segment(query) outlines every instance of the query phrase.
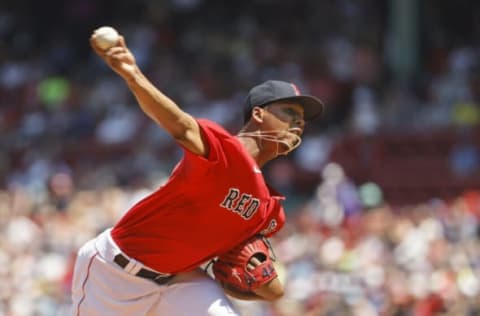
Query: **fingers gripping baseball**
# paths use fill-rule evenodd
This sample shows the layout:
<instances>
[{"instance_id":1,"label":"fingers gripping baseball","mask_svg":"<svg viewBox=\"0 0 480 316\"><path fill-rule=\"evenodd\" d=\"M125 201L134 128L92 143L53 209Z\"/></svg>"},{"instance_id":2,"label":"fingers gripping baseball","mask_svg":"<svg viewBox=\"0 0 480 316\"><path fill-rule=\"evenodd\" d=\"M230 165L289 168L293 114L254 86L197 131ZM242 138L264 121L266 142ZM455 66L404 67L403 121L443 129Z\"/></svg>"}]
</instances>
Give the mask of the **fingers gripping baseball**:
<instances>
[{"instance_id":1,"label":"fingers gripping baseball","mask_svg":"<svg viewBox=\"0 0 480 316\"><path fill-rule=\"evenodd\" d=\"M106 54L107 61L112 68L117 71L129 71L135 64L135 59L131 52L124 46L117 46L109 49Z\"/></svg>"},{"instance_id":2,"label":"fingers gripping baseball","mask_svg":"<svg viewBox=\"0 0 480 316\"><path fill-rule=\"evenodd\" d=\"M118 36L118 40L111 46L106 49L99 45L98 35L94 32L90 38L90 42L91 46L97 55L101 57L111 69L118 73L121 76L126 79L133 74L136 69L136 61L133 55L126 45L124 37L121 35Z\"/></svg>"}]
</instances>

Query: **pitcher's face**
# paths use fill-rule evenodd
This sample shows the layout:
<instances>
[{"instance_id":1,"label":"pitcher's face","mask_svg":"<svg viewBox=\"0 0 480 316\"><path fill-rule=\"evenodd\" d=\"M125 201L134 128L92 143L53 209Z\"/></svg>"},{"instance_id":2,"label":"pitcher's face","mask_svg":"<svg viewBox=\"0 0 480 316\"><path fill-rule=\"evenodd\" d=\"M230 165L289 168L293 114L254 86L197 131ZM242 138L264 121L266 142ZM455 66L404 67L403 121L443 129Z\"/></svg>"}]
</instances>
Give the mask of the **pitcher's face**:
<instances>
[{"instance_id":1,"label":"pitcher's face","mask_svg":"<svg viewBox=\"0 0 480 316\"><path fill-rule=\"evenodd\" d=\"M305 125L303 108L299 103L285 102L276 102L268 105L263 108L264 112L262 131L275 131L277 139L281 141L279 144L282 152L288 150L289 152L291 147L296 147L301 140Z\"/></svg>"}]
</instances>

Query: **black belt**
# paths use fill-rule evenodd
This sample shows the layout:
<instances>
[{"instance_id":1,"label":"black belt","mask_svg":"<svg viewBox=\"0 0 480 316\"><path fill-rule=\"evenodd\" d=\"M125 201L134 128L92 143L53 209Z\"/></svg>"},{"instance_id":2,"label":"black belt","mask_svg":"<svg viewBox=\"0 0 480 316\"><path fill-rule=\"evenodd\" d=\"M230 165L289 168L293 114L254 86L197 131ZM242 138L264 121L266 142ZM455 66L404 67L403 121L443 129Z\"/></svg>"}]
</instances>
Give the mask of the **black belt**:
<instances>
[{"instance_id":1,"label":"black belt","mask_svg":"<svg viewBox=\"0 0 480 316\"><path fill-rule=\"evenodd\" d=\"M135 275L139 277L140 277L151 280L160 285L162 285L166 283L175 276L173 275L168 275L160 274L158 273L147 269L141 268ZM120 267L124 268L129 264L130 260L123 255L121 254L117 254L114 258L114 262L120 266Z\"/></svg>"}]
</instances>

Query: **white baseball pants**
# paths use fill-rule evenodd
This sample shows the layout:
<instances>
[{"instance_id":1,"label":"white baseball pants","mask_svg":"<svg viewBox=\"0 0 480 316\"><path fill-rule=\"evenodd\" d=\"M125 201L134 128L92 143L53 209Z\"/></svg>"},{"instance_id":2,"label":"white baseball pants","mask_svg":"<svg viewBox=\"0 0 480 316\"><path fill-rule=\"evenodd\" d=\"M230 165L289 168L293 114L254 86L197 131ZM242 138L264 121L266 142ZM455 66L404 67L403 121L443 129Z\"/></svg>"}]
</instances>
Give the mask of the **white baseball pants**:
<instances>
[{"instance_id":1,"label":"white baseball pants","mask_svg":"<svg viewBox=\"0 0 480 316\"><path fill-rule=\"evenodd\" d=\"M133 267L129 267L129 273L113 262L114 256L121 252L110 236L110 230L106 230L96 238L89 241L78 251L78 256L75 264L72 288L72 312L74 316L232 316L241 315L236 311L218 283L213 280L200 269L191 272L177 274L167 285L159 285L150 280L133 275L144 265L140 263Z\"/></svg>"}]
</instances>

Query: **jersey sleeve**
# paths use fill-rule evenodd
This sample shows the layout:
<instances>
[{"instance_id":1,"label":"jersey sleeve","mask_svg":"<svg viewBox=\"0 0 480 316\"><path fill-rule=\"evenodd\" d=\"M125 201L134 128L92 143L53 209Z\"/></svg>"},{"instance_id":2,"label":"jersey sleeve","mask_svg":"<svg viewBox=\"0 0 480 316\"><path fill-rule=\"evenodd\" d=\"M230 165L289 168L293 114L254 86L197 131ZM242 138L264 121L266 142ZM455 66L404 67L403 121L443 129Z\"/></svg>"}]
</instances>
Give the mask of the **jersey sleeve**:
<instances>
[{"instance_id":1,"label":"jersey sleeve","mask_svg":"<svg viewBox=\"0 0 480 316\"><path fill-rule=\"evenodd\" d=\"M187 168L190 174L198 174L215 166L220 167L227 164L226 162L227 158L224 150L226 141L227 143L233 136L226 131L219 125L211 121L204 119L197 119L202 135L203 140L207 142L209 148L209 152L207 157L196 154L184 147L184 167Z\"/></svg>"},{"instance_id":2,"label":"jersey sleeve","mask_svg":"<svg viewBox=\"0 0 480 316\"><path fill-rule=\"evenodd\" d=\"M270 215L264 225L260 233L265 236L269 237L273 235L283 228L284 224L285 224L286 218L283 207L282 203L282 199L278 197L272 197L269 204L270 211Z\"/></svg>"},{"instance_id":3,"label":"jersey sleeve","mask_svg":"<svg viewBox=\"0 0 480 316\"><path fill-rule=\"evenodd\" d=\"M267 184L271 197L268 205L269 209L269 213L270 215L265 223L261 232L262 235L269 237L273 235L283 228L284 224L285 224L286 218L283 205L283 201L285 200L285 196L284 196L273 188Z\"/></svg>"}]
</instances>

